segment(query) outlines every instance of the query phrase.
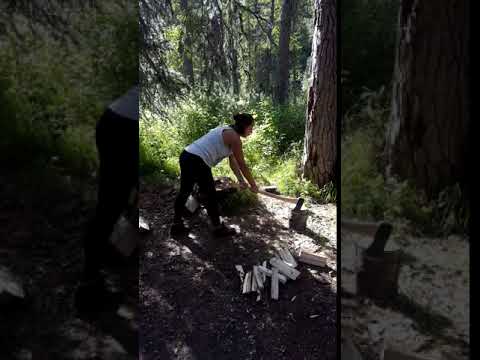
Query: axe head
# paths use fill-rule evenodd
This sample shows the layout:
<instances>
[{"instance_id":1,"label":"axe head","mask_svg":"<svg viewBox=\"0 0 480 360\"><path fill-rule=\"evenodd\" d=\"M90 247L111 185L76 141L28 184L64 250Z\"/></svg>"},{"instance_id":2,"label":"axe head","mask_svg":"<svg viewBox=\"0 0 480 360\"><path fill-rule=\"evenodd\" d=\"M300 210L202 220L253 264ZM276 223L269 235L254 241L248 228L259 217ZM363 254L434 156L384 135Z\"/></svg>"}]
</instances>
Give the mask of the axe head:
<instances>
[{"instance_id":1,"label":"axe head","mask_svg":"<svg viewBox=\"0 0 480 360\"><path fill-rule=\"evenodd\" d=\"M296 211L299 211L303 205L304 201L304 199L302 198L298 198L297 202L296 203L295 208L292 210Z\"/></svg>"}]
</instances>

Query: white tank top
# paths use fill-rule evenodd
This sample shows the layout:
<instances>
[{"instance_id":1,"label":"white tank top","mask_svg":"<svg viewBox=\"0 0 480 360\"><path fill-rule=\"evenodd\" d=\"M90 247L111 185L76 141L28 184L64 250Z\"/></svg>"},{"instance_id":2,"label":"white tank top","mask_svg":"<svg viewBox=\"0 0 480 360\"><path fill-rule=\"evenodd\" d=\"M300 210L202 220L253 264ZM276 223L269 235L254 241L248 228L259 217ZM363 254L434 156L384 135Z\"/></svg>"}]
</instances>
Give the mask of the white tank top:
<instances>
[{"instance_id":1,"label":"white tank top","mask_svg":"<svg viewBox=\"0 0 480 360\"><path fill-rule=\"evenodd\" d=\"M222 160L232 154L232 150L224 143L222 134L224 130L233 129L229 126L220 126L211 130L205 135L186 147L185 150L192 154L196 155L202 158L209 167L213 167L219 163Z\"/></svg>"},{"instance_id":2,"label":"white tank top","mask_svg":"<svg viewBox=\"0 0 480 360\"><path fill-rule=\"evenodd\" d=\"M129 119L139 121L139 86L134 86L119 98L114 101L109 107L112 111L121 116Z\"/></svg>"}]
</instances>

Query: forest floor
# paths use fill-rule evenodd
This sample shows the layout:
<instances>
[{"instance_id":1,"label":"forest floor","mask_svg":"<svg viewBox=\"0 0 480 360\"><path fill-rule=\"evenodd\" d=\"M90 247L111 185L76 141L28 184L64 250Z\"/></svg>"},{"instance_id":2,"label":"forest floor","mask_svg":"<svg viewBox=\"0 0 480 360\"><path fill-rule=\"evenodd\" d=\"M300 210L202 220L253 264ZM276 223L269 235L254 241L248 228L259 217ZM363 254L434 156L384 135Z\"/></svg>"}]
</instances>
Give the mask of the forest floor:
<instances>
[{"instance_id":1,"label":"forest floor","mask_svg":"<svg viewBox=\"0 0 480 360\"><path fill-rule=\"evenodd\" d=\"M399 233L392 236L391 242L395 243L404 255L399 278L399 296L384 303L375 302L356 295L355 282L355 243L365 247L371 240L349 233L342 233L341 252L342 260L341 264L342 302L342 334L350 334L353 341L364 354L364 360L373 360L384 359L380 355L385 345L431 359L461 360L469 358L469 311L470 305L469 240L458 236L450 236L446 238L420 238Z\"/></svg>"},{"instance_id":2,"label":"forest floor","mask_svg":"<svg viewBox=\"0 0 480 360\"><path fill-rule=\"evenodd\" d=\"M125 300L121 307L105 311L94 317L78 316L74 306L74 292L81 276L83 262L82 235L95 206L96 190L96 179L76 179L60 169L42 165L42 167L2 171L0 181L0 287L8 286L9 282L5 277L5 273L14 274L15 283L21 285L25 293L25 301L0 296L0 359L77 359L138 359L138 335L136 321L138 310L138 263L134 261L121 273L107 272L107 280L111 288L125 291Z\"/></svg>"},{"instance_id":3,"label":"forest floor","mask_svg":"<svg viewBox=\"0 0 480 360\"><path fill-rule=\"evenodd\" d=\"M239 229L241 233L229 239L215 239L209 234L207 215L203 212L189 220L190 234L173 240L169 233L173 212L173 204L177 191L173 186L141 185L140 212L154 230L146 239L142 253L140 275L140 300L142 309L140 347L142 359L149 360L270 359L337 359L337 322L336 303L337 299L336 256L336 205L307 205L310 213L306 231L301 234L288 228L288 216L293 205L259 195L257 204L240 210L235 214L224 218L225 222ZM270 299L270 285L266 287L259 302L255 293L241 295L241 282L234 265L242 265L245 271L250 271L251 267L273 257L277 246L288 246L291 251L301 248L322 253L328 258L327 266L322 268L299 264L298 268L301 273L297 280L280 284L278 301Z\"/></svg>"}]
</instances>

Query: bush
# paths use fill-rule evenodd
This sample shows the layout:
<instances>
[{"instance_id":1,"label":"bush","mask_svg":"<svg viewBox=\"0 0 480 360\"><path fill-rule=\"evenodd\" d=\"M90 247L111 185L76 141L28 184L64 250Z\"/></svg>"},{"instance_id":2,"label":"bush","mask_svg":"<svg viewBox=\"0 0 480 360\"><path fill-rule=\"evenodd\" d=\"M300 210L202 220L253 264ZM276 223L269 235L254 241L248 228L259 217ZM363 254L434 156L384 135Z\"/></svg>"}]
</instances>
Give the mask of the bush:
<instances>
[{"instance_id":1,"label":"bush","mask_svg":"<svg viewBox=\"0 0 480 360\"><path fill-rule=\"evenodd\" d=\"M119 3L105 2L98 8L85 7L80 11L71 11L67 34L74 34L75 41L65 41L52 35L49 30L31 20L34 31L27 27L22 28L22 40L14 33L7 32L0 56L0 98L2 102L1 117L10 120L0 122L0 143L2 153L15 153L23 161L32 161L39 157L48 158L54 155L58 156L64 166L71 167L72 172L88 174L96 165L96 151L93 137L95 124L107 104L138 80L138 12L126 1Z\"/></svg>"},{"instance_id":2,"label":"bush","mask_svg":"<svg viewBox=\"0 0 480 360\"><path fill-rule=\"evenodd\" d=\"M276 183L282 193L295 196L309 196L323 202L336 201L335 188L332 183L321 189L307 180L301 178L300 167L303 148L304 126L306 110L304 104L285 105L280 107L274 106L270 99L261 99L254 102L236 101L227 95L214 95L206 96L199 93L192 93L190 97L179 102L161 118L153 115L145 110L142 116L140 137L141 175L149 177L153 180L172 179L178 176L178 157L183 148L218 125L232 123L232 114L239 112L250 112L256 120L253 134L244 141L244 154L247 162L259 183L268 184ZM214 176L227 176L235 179L226 159L213 169Z\"/></svg>"}]
</instances>

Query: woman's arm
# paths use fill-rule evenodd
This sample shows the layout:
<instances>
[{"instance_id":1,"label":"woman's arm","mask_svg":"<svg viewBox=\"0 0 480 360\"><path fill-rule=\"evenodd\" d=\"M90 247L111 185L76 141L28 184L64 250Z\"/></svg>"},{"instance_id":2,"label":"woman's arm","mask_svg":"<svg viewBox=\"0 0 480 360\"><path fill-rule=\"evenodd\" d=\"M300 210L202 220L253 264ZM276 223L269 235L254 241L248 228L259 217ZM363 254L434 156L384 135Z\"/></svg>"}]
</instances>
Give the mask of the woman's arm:
<instances>
[{"instance_id":1,"label":"woman's arm","mask_svg":"<svg viewBox=\"0 0 480 360\"><path fill-rule=\"evenodd\" d=\"M242 174L234 155L230 155L229 159L229 163L230 167L240 183L245 183L245 180Z\"/></svg>"},{"instance_id":2,"label":"woman's arm","mask_svg":"<svg viewBox=\"0 0 480 360\"><path fill-rule=\"evenodd\" d=\"M254 179L245 161L243 152L242 143L238 136L229 136L230 144L234 157L238 165L238 167L243 175L247 180L251 187L252 191L257 192L258 188Z\"/></svg>"}]
</instances>

